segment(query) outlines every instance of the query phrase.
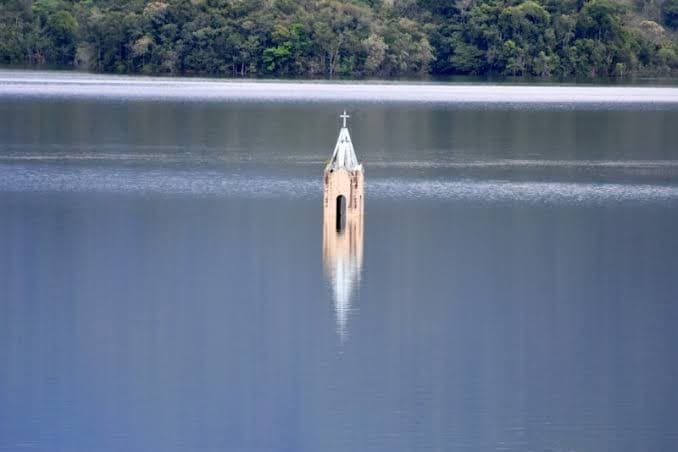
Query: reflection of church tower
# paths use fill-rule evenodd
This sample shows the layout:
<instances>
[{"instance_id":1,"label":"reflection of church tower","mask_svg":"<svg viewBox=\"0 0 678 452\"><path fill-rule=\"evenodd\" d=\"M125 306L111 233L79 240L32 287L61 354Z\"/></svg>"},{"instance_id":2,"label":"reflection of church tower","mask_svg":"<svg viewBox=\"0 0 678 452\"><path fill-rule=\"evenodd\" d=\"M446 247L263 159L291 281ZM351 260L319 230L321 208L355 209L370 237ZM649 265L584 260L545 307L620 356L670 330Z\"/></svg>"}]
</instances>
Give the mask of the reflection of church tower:
<instances>
[{"instance_id":1,"label":"reflection of church tower","mask_svg":"<svg viewBox=\"0 0 678 452\"><path fill-rule=\"evenodd\" d=\"M323 238L323 256L325 271L332 284L338 331L343 340L345 336L347 319L351 308L351 298L354 288L359 282L362 265L363 243L364 179L363 168L358 162L345 121L349 116L344 112L342 116L343 124L331 159L326 166L324 172L324 215Z\"/></svg>"}]
</instances>

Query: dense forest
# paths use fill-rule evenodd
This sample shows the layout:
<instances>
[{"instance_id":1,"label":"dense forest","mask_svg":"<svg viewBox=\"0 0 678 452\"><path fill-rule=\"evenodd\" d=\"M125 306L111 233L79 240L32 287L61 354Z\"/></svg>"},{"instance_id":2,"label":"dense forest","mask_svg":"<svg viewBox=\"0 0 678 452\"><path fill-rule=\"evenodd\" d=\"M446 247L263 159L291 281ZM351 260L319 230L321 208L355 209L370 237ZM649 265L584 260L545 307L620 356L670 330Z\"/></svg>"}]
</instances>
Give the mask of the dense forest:
<instances>
[{"instance_id":1,"label":"dense forest","mask_svg":"<svg viewBox=\"0 0 678 452\"><path fill-rule=\"evenodd\" d=\"M558 77L586 77L675 74L678 70L678 0L270 0L0 0L0 64L28 66L73 66L100 72L159 74L205 74L227 76L349 78L417 78L458 74Z\"/></svg>"}]
</instances>

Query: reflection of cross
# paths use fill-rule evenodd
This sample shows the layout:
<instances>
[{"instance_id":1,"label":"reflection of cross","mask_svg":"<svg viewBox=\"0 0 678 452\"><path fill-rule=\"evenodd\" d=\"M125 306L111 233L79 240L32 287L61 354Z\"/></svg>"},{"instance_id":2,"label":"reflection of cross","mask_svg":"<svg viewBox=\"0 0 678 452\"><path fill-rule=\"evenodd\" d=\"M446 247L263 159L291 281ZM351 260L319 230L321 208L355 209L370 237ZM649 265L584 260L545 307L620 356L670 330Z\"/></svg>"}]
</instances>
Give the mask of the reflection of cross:
<instances>
[{"instance_id":1,"label":"reflection of cross","mask_svg":"<svg viewBox=\"0 0 678 452\"><path fill-rule=\"evenodd\" d=\"M346 121L350 116L351 115L347 115L345 109L342 115L339 116L343 119L343 128L346 128Z\"/></svg>"}]
</instances>

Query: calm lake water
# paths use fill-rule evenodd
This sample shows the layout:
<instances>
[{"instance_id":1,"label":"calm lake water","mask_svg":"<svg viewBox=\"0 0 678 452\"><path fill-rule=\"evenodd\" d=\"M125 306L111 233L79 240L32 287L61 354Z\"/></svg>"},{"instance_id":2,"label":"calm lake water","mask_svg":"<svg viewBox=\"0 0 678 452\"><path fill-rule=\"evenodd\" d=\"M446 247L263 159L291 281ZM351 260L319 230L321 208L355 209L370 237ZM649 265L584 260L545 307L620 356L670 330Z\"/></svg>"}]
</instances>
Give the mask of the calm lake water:
<instances>
[{"instance_id":1,"label":"calm lake water","mask_svg":"<svg viewBox=\"0 0 678 452\"><path fill-rule=\"evenodd\" d=\"M672 451L678 442L678 129L678 88L513 87L481 85L353 85L246 83L119 78L84 75L0 71L0 450L73 451L412 451L416 450L593 451ZM366 168L365 218L359 254L323 248L321 173L335 143L344 107L359 160Z\"/></svg>"}]
</instances>

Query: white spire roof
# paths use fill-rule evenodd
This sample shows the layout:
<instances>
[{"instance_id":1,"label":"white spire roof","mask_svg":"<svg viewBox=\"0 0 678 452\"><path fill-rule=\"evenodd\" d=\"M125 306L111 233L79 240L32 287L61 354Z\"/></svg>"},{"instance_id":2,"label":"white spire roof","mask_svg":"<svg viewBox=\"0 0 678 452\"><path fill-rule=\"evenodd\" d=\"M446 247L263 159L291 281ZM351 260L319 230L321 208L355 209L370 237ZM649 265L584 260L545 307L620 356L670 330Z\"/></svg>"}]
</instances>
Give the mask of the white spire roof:
<instances>
[{"instance_id":1,"label":"white spire roof","mask_svg":"<svg viewBox=\"0 0 678 452\"><path fill-rule=\"evenodd\" d=\"M346 123L346 119L349 117L344 110L344 114L340 116L343 120L343 124L338 137L332 157L329 162L326 169L336 170L337 169L344 168L350 171L361 169L361 166L358 162L351 140L349 132Z\"/></svg>"}]
</instances>

